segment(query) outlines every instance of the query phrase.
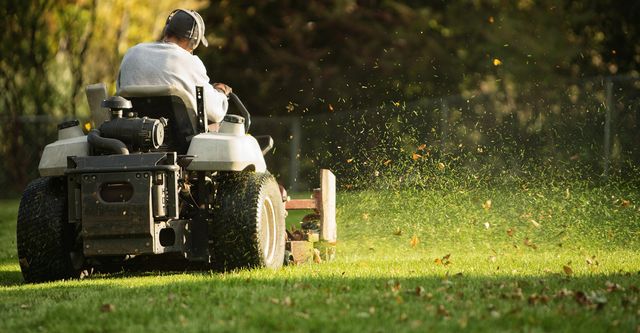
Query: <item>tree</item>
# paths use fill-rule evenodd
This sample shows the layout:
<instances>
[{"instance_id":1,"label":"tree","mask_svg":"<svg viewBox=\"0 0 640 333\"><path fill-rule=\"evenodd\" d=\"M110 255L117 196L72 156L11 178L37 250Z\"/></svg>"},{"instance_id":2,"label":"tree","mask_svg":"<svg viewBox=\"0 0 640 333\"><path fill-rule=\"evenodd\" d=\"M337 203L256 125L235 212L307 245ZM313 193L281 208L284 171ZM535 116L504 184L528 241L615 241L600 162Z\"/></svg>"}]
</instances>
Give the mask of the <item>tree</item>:
<instances>
[{"instance_id":1,"label":"tree","mask_svg":"<svg viewBox=\"0 0 640 333\"><path fill-rule=\"evenodd\" d=\"M11 180L14 189L22 187L28 180L30 174L25 165L36 157L33 150L27 149L37 134L33 129L26 128L19 118L25 115L40 116L58 105L58 94L53 85L48 81L47 66L54 60L55 52L52 46L52 36L48 34L49 29L56 23L51 11L55 2L46 0L37 1L12 1L0 9L0 14L3 25L0 52L3 56L0 62L0 83L4 91L0 96L0 104L2 116L0 138L5 173L6 181Z\"/></svg>"},{"instance_id":2,"label":"tree","mask_svg":"<svg viewBox=\"0 0 640 333\"><path fill-rule=\"evenodd\" d=\"M455 91L454 81L446 78L457 75L441 42L446 37L439 23L443 13L428 6L414 8L399 1L371 2L345 1L310 1L302 3L294 1L222 1L211 4L204 12L205 20L214 32L211 36L215 47L200 51L215 80L228 82L247 99L249 105L266 114L285 114L294 110L301 112L325 112L331 109L346 109L376 105L384 101L403 99L413 99L427 95L435 96ZM445 78L439 81L433 77Z\"/></svg>"},{"instance_id":3,"label":"tree","mask_svg":"<svg viewBox=\"0 0 640 333\"><path fill-rule=\"evenodd\" d=\"M60 120L72 118L87 119L89 115L84 92L85 86L90 83L105 82L113 89L120 59L129 47L137 43L157 39L169 12L179 4L197 8L202 1L149 0L133 2L122 0L107 1L91 0L8 0L0 9L0 22L4 28L0 33L0 86L4 90L0 97L0 152L4 158L0 167L0 184L8 184L16 192L20 192L29 180L36 177L39 154L46 144L55 140L56 126Z\"/></svg>"}]
</instances>

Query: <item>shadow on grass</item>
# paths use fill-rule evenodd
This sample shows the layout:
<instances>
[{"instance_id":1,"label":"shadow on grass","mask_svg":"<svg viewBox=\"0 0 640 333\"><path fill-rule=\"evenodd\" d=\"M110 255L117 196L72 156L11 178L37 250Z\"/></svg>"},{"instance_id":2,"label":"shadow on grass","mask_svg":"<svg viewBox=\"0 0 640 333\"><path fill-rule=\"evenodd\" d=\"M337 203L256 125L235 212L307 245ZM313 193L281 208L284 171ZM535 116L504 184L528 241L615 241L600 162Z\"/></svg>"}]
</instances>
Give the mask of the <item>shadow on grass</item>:
<instances>
[{"instance_id":1,"label":"shadow on grass","mask_svg":"<svg viewBox=\"0 0 640 333\"><path fill-rule=\"evenodd\" d=\"M13 286L18 285L23 283L22 275L19 267L17 261L12 259L6 258L4 260L0 260L0 286Z\"/></svg>"},{"instance_id":2,"label":"shadow on grass","mask_svg":"<svg viewBox=\"0 0 640 333\"><path fill-rule=\"evenodd\" d=\"M0 286L14 286L19 285L24 283L22 275L20 271L19 270L7 269L3 268L5 267L0 267Z\"/></svg>"},{"instance_id":3,"label":"shadow on grass","mask_svg":"<svg viewBox=\"0 0 640 333\"><path fill-rule=\"evenodd\" d=\"M391 273L370 278L358 276L347 267L329 265L321 274L309 267L286 268L284 272L274 274L260 270L224 273L194 272L184 275L179 272L122 272L91 277L78 283L71 281L48 284L16 286L0 292L4 304L0 307L12 311L42 311L40 325L46 325L49 312L63 311L70 317L58 320L80 323L77 329L92 328L82 323L105 319L105 311L115 320L103 323L109 331L118 331L128 326L121 326L143 318L158 325L172 327L180 315L184 324L190 323L199 329L211 328L213 317L217 330L290 331L390 331L402 326L401 331L455 331L467 328L484 331L536 328L546 331L604 331L612 329L634 329L638 323L636 308L640 292L636 286L640 283L640 275L635 273L605 274L571 277L555 274L520 277L502 275L482 276L463 275L444 277L433 272L422 276L401 277ZM21 279L19 271L2 271L0 275L1 285L17 285ZM14 328L31 328L26 321L22 327L18 322ZM163 311L150 311L152 307Z\"/></svg>"}]
</instances>

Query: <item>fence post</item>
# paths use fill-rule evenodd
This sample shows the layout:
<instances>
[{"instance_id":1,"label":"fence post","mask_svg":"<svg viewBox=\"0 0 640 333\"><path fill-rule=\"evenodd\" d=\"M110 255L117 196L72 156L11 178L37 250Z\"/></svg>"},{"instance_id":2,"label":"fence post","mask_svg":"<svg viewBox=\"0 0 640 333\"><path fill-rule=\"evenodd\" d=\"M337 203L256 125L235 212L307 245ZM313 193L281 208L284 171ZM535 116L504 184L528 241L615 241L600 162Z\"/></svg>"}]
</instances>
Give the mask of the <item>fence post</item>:
<instances>
[{"instance_id":1,"label":"fence post","mask_svg":"<svg viewBox=\"0 0 640 333\"><path fill-rule=\"evenodd\" d=\"M613 82L611 78L607 78L605 84L606 90L605 113L604 136L604 158L603 175L605 180L608 179L609 174L610 162L611 136L611 118L613 99Z\"/></svg>"}]
</instances>

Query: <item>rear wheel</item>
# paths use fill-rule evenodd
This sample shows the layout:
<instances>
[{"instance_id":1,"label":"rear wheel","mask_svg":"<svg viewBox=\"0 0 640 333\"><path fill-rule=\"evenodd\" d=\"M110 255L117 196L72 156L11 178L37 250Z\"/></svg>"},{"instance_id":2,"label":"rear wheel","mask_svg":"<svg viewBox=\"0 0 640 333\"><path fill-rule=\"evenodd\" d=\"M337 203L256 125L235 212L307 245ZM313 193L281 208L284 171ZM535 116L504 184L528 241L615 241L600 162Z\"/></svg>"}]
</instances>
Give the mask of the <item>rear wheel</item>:
<instances>
[{"instance_id":1,"label":"rear wheel","mask_svg":"<svg viewBox=\"0 0 640 333\"><path fill-rule=\"evenodd\" d=\"M283 203L278 184L269 173L258 173L244 172L242 173L230 173L219 176L217 192L215 196L213 208L213 220L210 237L212 241L211 252L214 269L227 270L238 268L265 267L274 269L281 267L284 261L285 243L285 219Z\"/></svg>"},{"instance_id":2,"label":"rear wheel","mask_svg":"<svg viewBox=\"0 0 640 333\"><path fill-rule=\"evenodd\" d=\"M67 217L66 180L62 177L47 177L34 180L26 187L21 200L18 214L17 229L17 246L19 261L23 276L26 282L41 282L79 277L83 261L81 248L76 250L76 235L75 224L68 223Z\"/></svg>"}]
</instances>

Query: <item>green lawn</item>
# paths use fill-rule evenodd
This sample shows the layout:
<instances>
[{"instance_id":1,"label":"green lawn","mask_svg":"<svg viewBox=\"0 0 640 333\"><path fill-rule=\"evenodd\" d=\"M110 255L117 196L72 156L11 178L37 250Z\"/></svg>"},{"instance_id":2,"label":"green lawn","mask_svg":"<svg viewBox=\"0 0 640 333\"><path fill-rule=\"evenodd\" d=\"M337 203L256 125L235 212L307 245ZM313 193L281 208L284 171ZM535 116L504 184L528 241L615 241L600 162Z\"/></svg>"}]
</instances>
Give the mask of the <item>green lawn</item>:
<instances>
[{"instance_id":1,"label":"green lawn","mask_svg":"<svg viewBox=\"0 0 640 333\"><path fill-rule=\"evenodd\" d=\"M351 192L338 193L339 244L336 262L286 267L280 271L258 270L222 274L213 272L121 274L94 276L81 280L23 286L15 252L15 220L17 202L0 203L0 332L126 332L179 330L185 332L218 331L338 331L342 332L451 331L522 331L533 332L636 331L640 325L640 241L640 193L628 184L597 186L580 182L571 182L564 185L533 184L472 189Z\"/></svg>"}]
</instances>

